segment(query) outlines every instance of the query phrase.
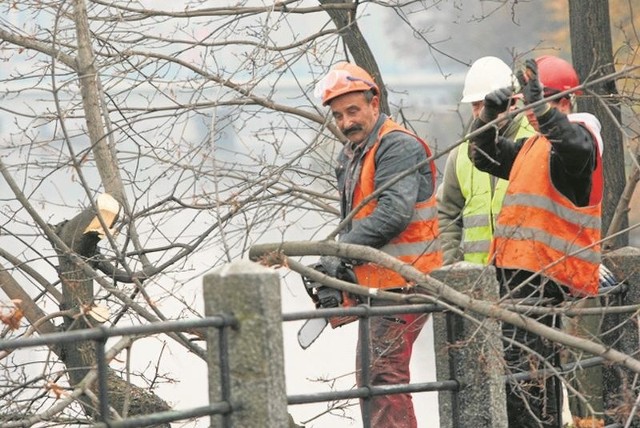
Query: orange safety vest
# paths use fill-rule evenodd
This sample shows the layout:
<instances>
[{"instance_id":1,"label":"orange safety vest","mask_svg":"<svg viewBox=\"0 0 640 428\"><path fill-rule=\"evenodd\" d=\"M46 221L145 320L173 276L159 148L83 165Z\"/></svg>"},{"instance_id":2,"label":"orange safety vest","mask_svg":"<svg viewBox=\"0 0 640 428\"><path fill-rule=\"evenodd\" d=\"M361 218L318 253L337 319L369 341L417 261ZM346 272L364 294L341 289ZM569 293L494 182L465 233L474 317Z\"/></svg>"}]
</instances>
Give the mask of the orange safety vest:
<instances>
[{"instance_id":1,"label":"orange safety vest","mask_svg":"<svg viewBox=\"0 0 640 428\"><path fill-rule=\"evenodd\" d=\"M559 284L567 286L575 296L596 295L598 290L599 266L601 262L600 244L601 226L602 169L600 151L597 149L596 168L593 173L589 206L578 207L557 190L551 180L550 162L551 144L547 138L538 134L527 140L516 158L511 171L506 195L497 221L490 257L495 257L495 265L500 268L521 269L534 273L540 273Z\"/></svg>"},{"instance_id":2,"label":"orange safety vest","mask_svg":"<svg viewBox=\"0 0 640 428\"><path fill-rule=\"evenodd\" d=\"M413 216L407 228L380 249L382 251L412 265L422 272L427 273L441 266L443 262L442 252L438 238L438 227L435 188L436 167L432 161L430 165L434 185L432 195L428 200L416 203ZM380 128L377 141L364 157L359 179L354 190L353 207L357 207L367 196L374 192L375 164L375 156L383 136L393 131L405 132L420 141L428 157L432 154L426 142L388 118ZM366 263L354 266L354 272L359 284L373 288L400 288L406 286L406 280L396 272L372 263ZM372 214L378 205L375 198L370 201L355 214L353 221L354 226L359 221Z\"/></svg>"}]
</instances>

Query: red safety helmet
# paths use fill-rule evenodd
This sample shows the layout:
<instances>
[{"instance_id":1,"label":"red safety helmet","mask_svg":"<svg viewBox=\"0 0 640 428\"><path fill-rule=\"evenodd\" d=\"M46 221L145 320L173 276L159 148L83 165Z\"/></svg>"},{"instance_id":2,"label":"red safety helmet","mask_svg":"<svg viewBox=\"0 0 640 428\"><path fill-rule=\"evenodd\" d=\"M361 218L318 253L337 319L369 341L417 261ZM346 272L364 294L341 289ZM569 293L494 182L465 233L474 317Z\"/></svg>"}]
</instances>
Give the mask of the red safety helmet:
<instances>
[{"instance_id":1,"label":"red safety helmet","mask_svg":"<svg viewBox=\"0 0 640 428\"><path fill-rule=\"evenodd\" d=\"M347 62L340 62L331 69L324 78L319 81L315 89L315 95L322 100L323 105L327 105L332 99L350 92L365 91L372 90L375 94L379 94L379 89L370 74L360 67L354 64Z\"/></svg>"},{"instance_id":2,"label":"red safety helmet","mask_svg":"<svg viewBox=\"0 0 640 428\"><path fill-rule=\"evenodd\" d=\"M538 74L540 81L545 89L545 95L547 96L553 93L561 92L578 86L580 85L579 78L576 71L570 63L558 57L547 55L536 58L536 62L538 67ZM582 93L581 91L575 91L578 95Z\"/></svg>"}]
</instances>

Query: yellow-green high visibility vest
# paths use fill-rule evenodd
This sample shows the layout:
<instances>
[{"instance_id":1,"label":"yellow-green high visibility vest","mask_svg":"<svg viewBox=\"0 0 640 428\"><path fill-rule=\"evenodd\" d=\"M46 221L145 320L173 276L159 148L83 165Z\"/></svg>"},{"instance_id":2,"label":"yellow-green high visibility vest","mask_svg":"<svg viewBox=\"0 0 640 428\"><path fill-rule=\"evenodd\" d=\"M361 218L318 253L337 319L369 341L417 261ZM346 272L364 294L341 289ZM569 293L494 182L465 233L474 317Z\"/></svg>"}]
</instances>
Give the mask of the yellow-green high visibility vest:
<instances>
[{"instance_id":1,"label":"yellow-green high visibility vest","mask_svg":"<svg viewBox=\"0 0 640 428\"><path fill-rule=\"evenodd\" d=\"M508 184L507 180L498 178L475 168L468 155L468 142L466 141L459 146L456 162L456 173L465 203L462 213L463 226L462 247L465 261L486 265L488 261L490 245L493 235L495 221L502 205ZM535 132L523 115L519 120L519 126L515 137L504 136L515 140L533 135Z\"/></svg>"}]
</instances>

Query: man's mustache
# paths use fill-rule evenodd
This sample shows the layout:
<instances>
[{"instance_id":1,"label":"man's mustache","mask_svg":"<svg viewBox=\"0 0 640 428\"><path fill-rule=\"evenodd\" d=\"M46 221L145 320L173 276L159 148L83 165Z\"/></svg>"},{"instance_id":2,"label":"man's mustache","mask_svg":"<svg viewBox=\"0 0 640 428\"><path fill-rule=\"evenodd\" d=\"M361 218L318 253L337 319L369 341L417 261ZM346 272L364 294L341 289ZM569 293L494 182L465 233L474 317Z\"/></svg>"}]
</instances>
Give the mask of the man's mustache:
<instances>
[{"instance_id":1,"label":"man's mustache","mask_svg":"<svg viewBox=\"0 0 640 428\"><path fill-rule=\"evenodd\" d=\"M351 127L344 130L343 133L346 137L347 136L352 133L362 131L363 129L363 127L359 125L355 125Z\"/></svg>"}]
</instances>

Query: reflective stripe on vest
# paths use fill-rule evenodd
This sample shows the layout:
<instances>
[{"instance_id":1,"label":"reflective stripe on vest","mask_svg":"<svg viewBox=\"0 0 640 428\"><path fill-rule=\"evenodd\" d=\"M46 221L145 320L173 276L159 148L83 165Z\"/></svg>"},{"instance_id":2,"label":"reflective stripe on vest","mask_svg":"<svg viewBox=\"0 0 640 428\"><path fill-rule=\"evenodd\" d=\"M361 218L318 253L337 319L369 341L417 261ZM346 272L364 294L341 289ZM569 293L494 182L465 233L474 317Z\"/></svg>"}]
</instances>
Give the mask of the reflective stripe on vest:
<instances>
[{"instance_id":1,"label":"reflective stripe on vest","mask_svg":"<svg viewBox=\"0 0 640 428\"><path fill-rule=\"evenodd\" d=\"M425 273L442 266L442 253L438 237L438 228L435 185L436 170L434 162L429 162L433 179L432 195L428 200L416 203L412 218L408 226L397 236L379 250L391 255ZM422 145L428 157L432 156L430 150L424 141L388 118L380 128L377 141L364 157L360 176L354 192L352 209L356 207L375 190L375 156L383 136L392 131L399 131L407 133L417 139ZM406 286L406 280L394 271L382 267L372 263L367 263L353 267L359 284L374 288L397 288ZM355 214L352 225L356 227L358 222L370 215L375 209L378 201L374 199L370 201Z\"/></svg>"},{"instance_id":2,"label":"reflective stripe on vest","mask_svg":"<svg viewBox=\"0 0 640 428\"><path fill-rule=\"evenodd\" d=\"M496 189L492 189L491 180L493 179L490 175L475 168L468 156L468 142L464 142L459 147L456 160L456 174L465 203L462 212L463 229L461 242L464 260L470 262L481 264L486 264L488 259L491 239L493 234L493 223L502 203L508 182L501 179L496 179Z\"/></svg>"},{"instance_id":3,"label":"reflective stripe on vest","mask_svg":"<svg viewBox=\"0 0 640 428\"><path fill-rule=\"evenodd\" d=\"M600 228L601 202L585 207L576 206L553 187L550 171L550 142L543 136L534 136L527 141L516 158L511 171L510 182L497 223L491 250L496 266L509 269L522 269L530 272L541 273L557 283L568 286L574 295L593 295L597 293L600 257ZM601 189L592 189L592 192L601 194ZM594 185L602 181L594 178ZM594 174L602 169L597 167Z\"/></svg>"},{"instance_id":4,"label":"reflective stripe on vest","mask_svg":"<svg viewBox=\"0 0 640 428\"><path fill-rule=\"evenodd\" d=\"M462 218L463 226L461 242L463 254L463 260L484 265L488 263L490 247L495 223L507 189L508 181L503 179L491 177L488 173L478 170L469 159L468 152L468 142L464 141L458 149L456 160L456 176L465 202L462 211ZM528 137L536 133L523 114L514 119L513 127L517 127L517 132L508 132L516 135L506 135L504 137L518 139ZM495 183L492 189L492 179Z\"/></svg>"}]
</instances>

